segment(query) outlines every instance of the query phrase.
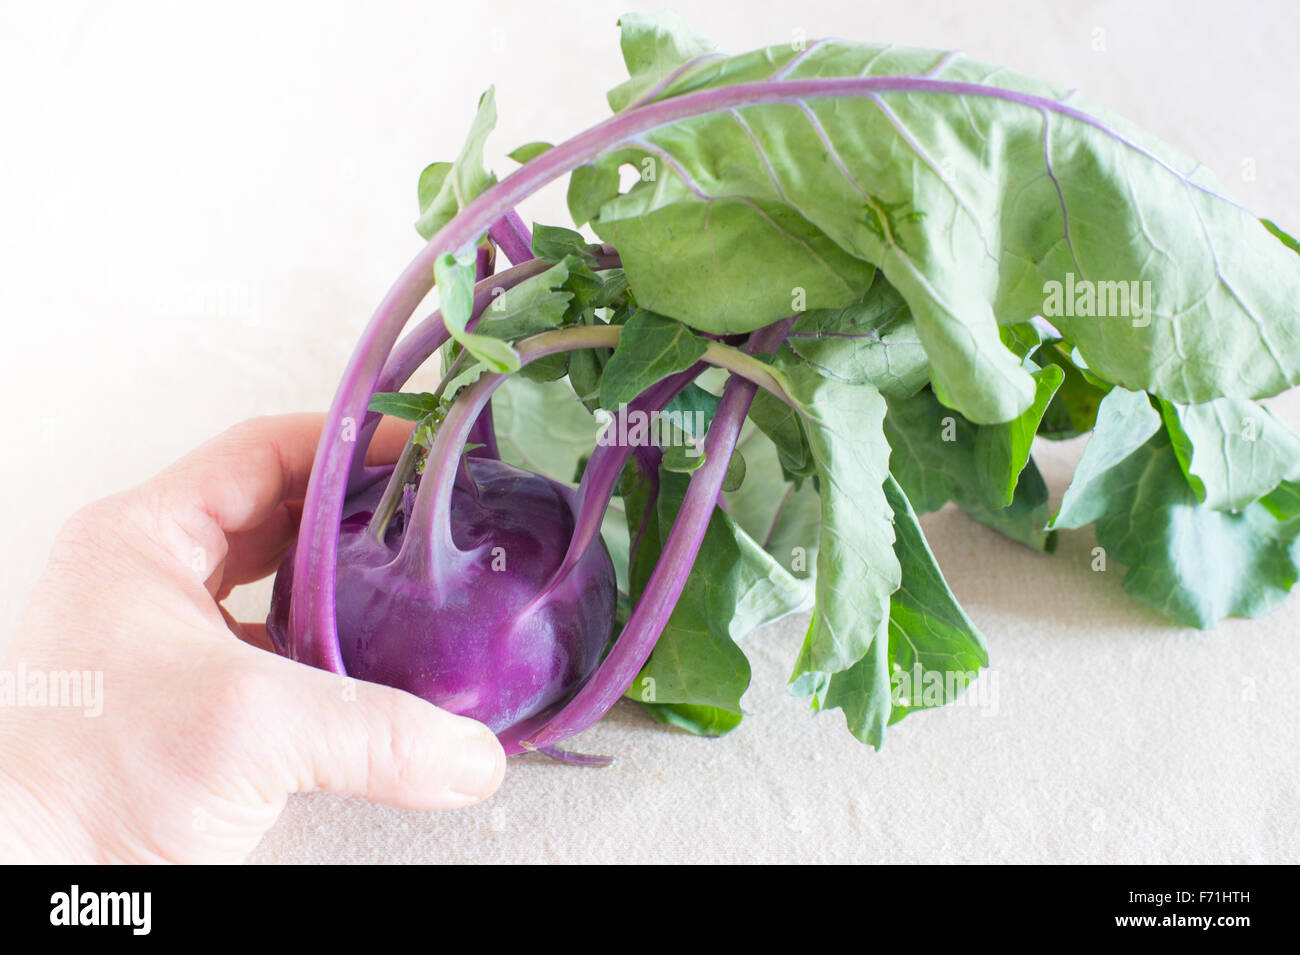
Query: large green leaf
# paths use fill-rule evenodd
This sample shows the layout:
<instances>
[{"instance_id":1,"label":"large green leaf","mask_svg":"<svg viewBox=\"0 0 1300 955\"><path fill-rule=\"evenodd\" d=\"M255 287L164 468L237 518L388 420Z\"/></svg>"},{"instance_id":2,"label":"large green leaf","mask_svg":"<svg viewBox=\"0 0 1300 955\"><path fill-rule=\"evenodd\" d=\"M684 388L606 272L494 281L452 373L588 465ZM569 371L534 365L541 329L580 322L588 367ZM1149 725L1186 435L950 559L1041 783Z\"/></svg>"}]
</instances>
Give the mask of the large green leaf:
<instances>
[{"instance_id":1,"label":"large green leaf","mask_svg":"<svg viewBox=\"0 0 1300 955\"><path fill-rule=\"evenodd\" d=\"M851 668L830 677L824 700L813 699L816 709L841 708L854 735L878 749L882 745L885 726L917 710L945 705L955 699L988 661L985 639L960 607L939 570L915 514L901 488L891 478L884 487L895 518L896 536L895 551L902 569L901 585L891 598L887 640L876 640L865 657Z\"/></svg>"},{"instance_id":2,"label":"large green leaf","mask_svg":"<svg viewBox=\"0 0 1300 955\"><path fill-rule=\"evenodd\" d=\"M1300 436L1256 402L1233 399L1220 399L1206 403L1185 406L1161 401L1161 411L1175 451L1188 482L1199 500L1216 510L1237 510L1273 491L1282 481L1300 479Z\"/></svg>"},{"instance_id":3,"label":"large green leaf","mask_svg":"<svg viewBox=\"0 0 1300 955\"><path fill-rule=\"evenodd\" d=\"M753 102L655 129L575 172L570 188L570 210L618 248L640 304L716 333L752 329L797 310L849 306L866 287L851 262L874 263L909 304L940 398L978 424L1007 421L1023 413L1035 397L1032 378L998 338L997 325L1023 322L1062 297L1055 282L1092 290L1093 308L1072 294L1052 320L1101 378L1182 402L1264 397L1300 381L1300 260L1259 221L1228 199L1208 171L1132 125L1058 87L950 53L830 40L797 49L788 44L733 57L698 57L677 69L653 95L657 100L749 82L779 102ZM697 50L664 40L671 29L654 20L624 40L624 54L638 76L669 45L676 63ZM1113 315L1121 288L1136 282L1136 314ZM618 167L626 162L644 175L620 195ZM790 298L800 288L807 294L802 308Z\"/></svg>"}]
</instances>

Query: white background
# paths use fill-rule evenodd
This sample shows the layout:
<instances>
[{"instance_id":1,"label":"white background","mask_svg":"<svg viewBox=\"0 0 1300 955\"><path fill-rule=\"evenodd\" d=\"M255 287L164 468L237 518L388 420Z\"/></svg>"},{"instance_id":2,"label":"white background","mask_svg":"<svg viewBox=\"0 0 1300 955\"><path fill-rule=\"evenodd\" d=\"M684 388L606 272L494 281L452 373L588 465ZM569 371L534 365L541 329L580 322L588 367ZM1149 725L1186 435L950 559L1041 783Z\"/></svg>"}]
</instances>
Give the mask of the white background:
<instances>
[{"instance_id":1,"label":"white background","mask_svg":"<svg viewBox=\"0 0 1300 955\"><path fill-rule=\"evenodd\" d=\"M495 83L501 119L489 155L499 174L513 168L503 153L530 139L561 140L606 115L603 92L623 77L615 22L623 4L586 3L6 4L0 11L0 406L6 413L0 498L0 649L7 643L57 527L79 504L137 481L227 425L251 415L324 408L369 312L420 244L413 230L416 176L426 162L454 157L483 88ZM1091 530L1065 534L1056 556L1039 557L946 510L924 521L953 588L989 638L998 687L997 713L958 708L916 716L894 729L879 755L850 739L837 712L813 719L780 689L805 621L789 620L751 638L756 683L744 702L753 715L731 738L710 742L655 728L632 707L621 708L581 739L581 748L620 756L614 768L594 772L517 759L498 798L457 815L423 816L322 795L295 798L256 856L265 860L1300 861L1298 597L1264 621L1234 621L1208 633L1174 628L1121 591L1121 568L1090 572ZM1078 88L1210 166L1240 202L1296 231L1300 224L1300 8L1291 3L746 2L678 4L699 29L729 51L823 35L952 49ZM1082 444L1044 448L1039 461L1058 499ZM567 223L560 188L524 206L525 217ZM236 595L236 614L254 619L265 612L265 587ZM1294 425L1300 404L1293 395L1272 405Z\"/></svg>"}]
</instances>

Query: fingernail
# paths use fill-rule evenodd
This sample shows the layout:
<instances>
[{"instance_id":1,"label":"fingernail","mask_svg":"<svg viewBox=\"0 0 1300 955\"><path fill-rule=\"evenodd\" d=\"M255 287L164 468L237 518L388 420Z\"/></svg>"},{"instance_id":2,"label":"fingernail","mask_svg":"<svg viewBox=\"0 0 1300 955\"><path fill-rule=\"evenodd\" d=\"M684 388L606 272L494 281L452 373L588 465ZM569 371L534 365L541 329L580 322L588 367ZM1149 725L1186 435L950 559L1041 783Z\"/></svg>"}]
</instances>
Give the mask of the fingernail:
<instances>
[{"instance_id":1,"label":"fingernail","mask_svg":"<svg viewBox=\"0 0 1300 955\"><path fill-rule=\"evenodd\" d=\"M486 798L498 788L505 771L505 757L502 747L490 730L480 724L466 720L462 728L464 742L460 770L449 788L453 794L465 800L467 804Z\"/></svg>"}]
</instances>

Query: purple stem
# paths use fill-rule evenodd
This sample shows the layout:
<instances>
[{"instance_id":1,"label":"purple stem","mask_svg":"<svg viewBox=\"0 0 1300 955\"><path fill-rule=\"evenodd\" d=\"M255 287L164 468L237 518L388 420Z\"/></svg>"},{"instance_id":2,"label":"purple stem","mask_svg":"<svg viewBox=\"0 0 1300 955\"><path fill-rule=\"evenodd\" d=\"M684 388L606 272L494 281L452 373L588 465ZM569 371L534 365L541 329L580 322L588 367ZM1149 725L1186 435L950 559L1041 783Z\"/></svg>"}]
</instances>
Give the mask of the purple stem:
<instances>
[{"instance_id":1,"label":"purple stem","mask_svg":"<svg viewBox=\"0 0 1300 955\"><path fill-rule=\"evenodd\" d=\"M338 673L345 673L339 648L335 610L335 580L340 518L356 448L356 433L387 357L412 313L433 286L433 262L441 255L465 250L533 193L578 166L650 130L693 117L767 103L798 103L821 98L877 96L882 93L933 94L1003 99L1046 114L1065 115L1100 130L1132 150L1152 155L1096 118L1056 100L1007 89L914 75L775 79L700 90L627 109L543 153L473 199L429 241L398 278L373 315L343 373L323 429L306 495L294 566L294 584L288 632L288 650L295 659ZM1151 157L1187 186L1209 191L1155 156Z\"/></svg>"},{"instance_id":2,"label":"purple stem","mask_svg":"<svg viewBox=\"0 0 1300 955\"><path fill-rule=\"evenodd\" d=\"M620 637L596 671L567 704L554 715L525 721L498 734L507 754L549 746L569 738L591 726L617 702L647 661L686 583L704 537L735 446L757 386L734 375L729 379L705 440L705 463L694 473L655 568ZM786 318L755 333L746 349L751 354L776 350L794 321Z\"/></svg>"},{"instance_id":3,"label":"purple stem","mask_svg":"<svg viewBox=\"0 0 1300 955\"><path fill-rule=\"evenodd\" d=\"M577 494L580 504L573 534L566 555L547 585L535 599L539 602L566 577L582 558L600 531L604 515L618 480L628 459L634 450L633 445L599 444L588 459ZM664 379L649 388L627 406L628 413L649 414L660 410L709 366L701 362L684 371Z\"/></svg>"},{"instance_id":4,"label":"purple stem","mask_svg":"<svg viewBox=\"0 0 1300 955\"><path fill-rule=\"evenodd\" d=\"M484 407L470 432L468 439L469 443L481 445L471 450L466 454L496 459L500 457L494 426L491 403L487 403ZM494 249L480 247L476 264L476 285L487 280L493 273L495 265ZM465 472L468 477L468 464L465 464Z\"/></svg>"},{"instance_id":5,"label":"purple stem","mask_svg":"<svg viewBox=\"0 0 1300 955\"><path fill-rule=\"evenodd\" d=\"M501 250L513 265L519 265L534 258L531 248L531 236L527 227L517 213L512 209L490 227L489 234L492 240Z\"/></svg>"}]
</instances>

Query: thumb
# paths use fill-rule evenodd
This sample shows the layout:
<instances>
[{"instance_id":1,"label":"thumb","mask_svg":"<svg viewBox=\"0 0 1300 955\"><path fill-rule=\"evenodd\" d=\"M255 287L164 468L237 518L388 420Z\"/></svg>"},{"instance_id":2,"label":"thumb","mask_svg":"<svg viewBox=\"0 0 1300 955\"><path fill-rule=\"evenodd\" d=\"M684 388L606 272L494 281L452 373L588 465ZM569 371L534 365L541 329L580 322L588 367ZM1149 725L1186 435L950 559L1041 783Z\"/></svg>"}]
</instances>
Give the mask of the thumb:
<instances>
[{"instance_id":1,"label":"thumb","mask_svg":"<svg viewBox=\"0 0 1300 955\"><path fill-rule=\"evenodd\" d=\"M307 667L284 658L269 656L265 662L294 672L277 674L282 702L291 708L280 728L284 759L276 761L289 772L281 782L285 792L324 791L362 796L370 800L402 808L420 810L461 808L481 801L496 791L505 773L505 754L494 734L483 724L445 711L407 692Z\"/></svg>"}]
</instances>

